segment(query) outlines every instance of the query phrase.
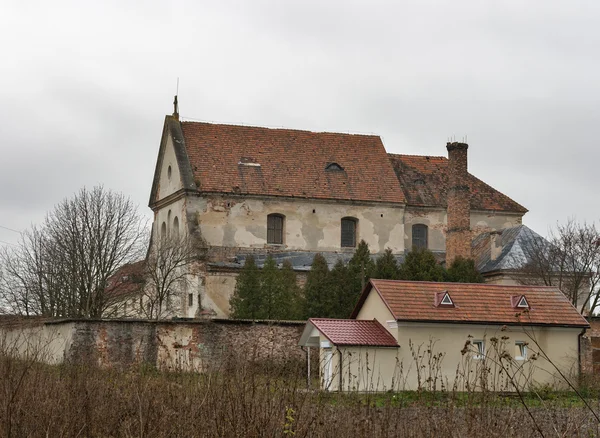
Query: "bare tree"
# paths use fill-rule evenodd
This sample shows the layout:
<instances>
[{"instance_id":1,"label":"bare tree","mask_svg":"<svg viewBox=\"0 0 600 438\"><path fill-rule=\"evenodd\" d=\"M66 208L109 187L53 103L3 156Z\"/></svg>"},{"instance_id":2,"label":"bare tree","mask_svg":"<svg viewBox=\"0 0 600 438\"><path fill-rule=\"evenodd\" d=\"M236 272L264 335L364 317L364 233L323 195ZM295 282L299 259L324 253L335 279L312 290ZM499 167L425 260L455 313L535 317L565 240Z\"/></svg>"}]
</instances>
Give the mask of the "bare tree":
<instances>
[{"instance_id":1,"label":"bare tree","mask_svg":"<svg viewBox=\"0 0 600 438\"><path fill-rule=\"evenodd\" d=\"M82 189L71 198L63 200L46 217L42 225L25 232L16 248L7 249L0 254L3 273L0 291L11 312L26 315L41 315L59 317L100 317L111 304L110 296L106 292L108 279L123 265L139 258L144 251L146 230L136 208L128 198L99 186L90 190Z\"/></svg>"},{"instance_id":2,"label":"bare tree","mask_svg":"<svg viewBox=\"0 0 600 438\"><path fill-rule=\"evenodd\" d=\"M540 284L558 287L583 314L589 310L591 314L597 309L600 303L597 289L600 279L600 233L595 224L579 223L570 218L565 225L558 224L555 230L551 231L548 239L535 238L527 239L527 244L522 247L525 260L524 266L519 273L520 282L524 284Z\"/></svg>"},{"instance_id":3,"label":"bare tree","mask_svg":"<svg viewBox=\"0 0 600 438\"><path fill-rule=\"evenodd\" d=\"M182 294L187 289L190 279L190 269L195 261L199 261L203 253L203 249L195 239L182 236L174 236L170 237L153 238L148 253L145 272L145 286L143 290L143 296L141 314L150 319L159 319L174 315L181 306Z\"/></svg>"}]
</instances>

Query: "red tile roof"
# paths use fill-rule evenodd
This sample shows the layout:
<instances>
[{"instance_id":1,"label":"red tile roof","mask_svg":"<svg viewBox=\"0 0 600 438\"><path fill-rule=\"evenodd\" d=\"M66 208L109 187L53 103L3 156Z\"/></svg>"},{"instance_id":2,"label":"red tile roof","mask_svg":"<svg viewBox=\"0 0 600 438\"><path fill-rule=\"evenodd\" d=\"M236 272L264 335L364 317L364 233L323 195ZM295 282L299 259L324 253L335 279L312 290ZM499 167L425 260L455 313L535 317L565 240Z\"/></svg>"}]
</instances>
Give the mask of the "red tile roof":
<instances>
[{"instance_id":1,"label":"red tile roof","mask_svg":"<svg viewBox=\"0 0 600 438\"><path fill-rule=\"evenodd\" d=\"M115 274L110 277L108 281L108 285L105 293L108 298L113 299L134 295L141 292L142 290L144 280L145 260L141 260L136 262L126 264L120 267Z\"/></svg>"},{"instance_id":2,"label":"red tile roof","mask_svg":"<svg viewBox=\"0 0 600 438\"><path fill-rule=\"evenodd\" d=\"M297 130L215 124L194 122L182 122L181 126L186 149L195 181L200 191L309 198L404 203L404 196L390 163L380 137L371 135L355 135L335 133L317 133ZM344 170L326 170L327 166L335 162Z\"/></svg>"},{"instance_id":3,"label":"red tile roof","mask_svg":"<svg viewBox=\"0 0 600 438\"><path fill-rule=\"evenodd\" d=\"M444 157L402 155L388 154L391 163L399 181L408 205L420 206L447 207L448 170L448 159ZM471 189L471 208L477 210L490 210L526 213L527 209L513 200L469 173L469 185Z\"/></svg>"},{"instance_id":4,"label":"red tile roof","mask_svg":"<svg viewBox=\"0 0 600 438\"><path fill-rule=\"evenodd\" d=\"M356 317L369 292L374 291L380 295L397 321L407 321L498 324L514 325L518 324L560 326L587 327L587 322L558 288L543 286L509 286L505 285L427 282L383 280L371 280L365 289L353 313L352 318ZM447 290L455 306L435 306L436 293ZM524 294L530 306L529 310L512 307L511 297Z\"/></svg>"},{"instance_id":5,"label":"red tile roof","mask_svg":"<svg viewBox=\"0 0 600 438\"><path fill-rule=\"evenodd\" d=\"M351 320L320 318L311 318L309 320L333 345L386 347L398 347L398 344L394 337L376 320Z\"/></svg>"}]
</instances>

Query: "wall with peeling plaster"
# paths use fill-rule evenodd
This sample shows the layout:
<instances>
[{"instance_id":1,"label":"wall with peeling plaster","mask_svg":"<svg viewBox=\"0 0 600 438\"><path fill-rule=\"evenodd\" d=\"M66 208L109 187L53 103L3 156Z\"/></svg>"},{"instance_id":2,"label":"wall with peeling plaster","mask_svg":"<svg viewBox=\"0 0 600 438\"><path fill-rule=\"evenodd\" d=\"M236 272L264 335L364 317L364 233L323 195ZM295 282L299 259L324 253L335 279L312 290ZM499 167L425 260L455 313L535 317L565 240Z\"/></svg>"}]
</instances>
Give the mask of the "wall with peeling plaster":
<instances>
[{"instance_id":1,"label":"wall with peeling plaster","mask_svg":"<svg viewBox=\"0 0 600 438\"><path fill-rule=\"evenodd\" d=\"M404 217L405 221L405 237L404 242L405 248L410 249L412 246L412 226L416 224L423 224L428 226L428 245L430 250L435 251L446 251L446 243L447 214L445 209L439 209L407 207ZM521 224L522 215L512 213L475 211L471 211L470 219L472 232L473 237L485 231L495 230L512 227Z\"/></svg>"},{"instance_id":2,"label":"wall with peeling plaster","mask_svg":"<svg viewBox=\"0 0 600 438\"><path fill-rule=\"evenodd\" d=\"M238 363L250 361L268 361L305 360L305 354L297 344L306 322L254 322L225 320L197 321L89 320L66 320L27 326L0 327L0 338L3 346L12 345L11 354L22 357L35 354L37 360L53 364L66 362L87 364L107 368L125 368L136 365L145 364L164 370L190 371L203 372L232 360Z\"/></svg>"},{"instance_id":3,"label":"wall with peeling plaster","mask_svg":"<svg viewBox=\"0 0 600 438\"><path fill-rule=\"evenodd\" d=\"M265 248L270 246L267 242L267 215L275 213L284 215L284 243L281 247L290 250L339 251L341 247L341 218L352 217L358 219L357 232L357 241L363 239L368 243L372 252L381 252L390 247L395 253L404 251L403 222L404 207L380 205L368 205L351 203L269 198L258 198L239 196L220 196L216 195L193 199L202 236L210 246L217 246L251 248Z\"/></svg>"}]
</instances>

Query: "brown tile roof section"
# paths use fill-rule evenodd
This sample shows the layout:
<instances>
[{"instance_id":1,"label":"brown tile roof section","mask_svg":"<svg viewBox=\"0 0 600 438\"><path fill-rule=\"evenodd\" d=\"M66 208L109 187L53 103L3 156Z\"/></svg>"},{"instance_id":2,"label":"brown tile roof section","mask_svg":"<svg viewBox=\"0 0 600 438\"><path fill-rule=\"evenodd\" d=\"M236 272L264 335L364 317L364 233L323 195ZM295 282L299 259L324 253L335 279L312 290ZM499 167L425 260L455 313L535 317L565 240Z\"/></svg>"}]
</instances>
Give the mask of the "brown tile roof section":
<instances>
[{"instance_id":1,"label":"brown tile roof section","mask_svg":"<svg viewBox=\"0 0 600 438\"><path fill-rule=\"evenodd\" d=\"M308 321L313 324L321 333L335 345L358 346L389 347L398 347L398 344L394 337L376 320L351 320L320 318L312 318Z\"/></svg>"},{"instance_id":2,"label":"brown tile roof section","mask_svg":"<svg viewBox=\"0 0 600 438\"><path fill-rule=\"evenodd\" d=\"M403 203L404 197L392 168L381 140L378 136L331 133L317 133L305 131L191 122L181 122L187 152L199 190L203 192L215 192L294 197ZM344 171L324 170L329 163L338 163Z\"/></svg>"},{"instance_id":3,"label":"brown tile roof section","mask_svg":"<svg viewBox=\"0 0 600 438\"><path fill-rule=\"evenodd\" d=\"M145 260L141 260L139 261L123 265L109 278L106 293L107 297L114 299L133 295L141 293L144 279Z\"/></svg>"},{"instance_id":4,"label":"brown tile roof section","mask_svg":"<svg viewBox=\"0 0 600 438\"><path fill-rule=\"evenodd\" d=\"M515 286L482 284L420 282L384 280L371 280L353 313L354 318L369 292L370 286L379 293L396 319L400 321L421 321L498 324L525 324L559 326L587 327L587 322L572 305L561 291L555 287L537 286ZM435 307L434 302L436 292L448 291L455 307ZM511 306L511 296L524 295L529 303L530 308L527 312Z\"/></svg>"},{"instance_id":5,"label":"brown tile roof section","mask_svg":"<svg viewBox=\"0 0 600 438\"><path fill-rule=\"evenodd\" d=\"M447 207L448 171L448 159L444 157L420 156L388 154L390 161L399 181L408 205L420 206ZM486 210L507 211L521 213L527 213L527 209L510 198L469 173L469 185L471 189L471 208L477 210Z\"/></svg>"}]
</instances>

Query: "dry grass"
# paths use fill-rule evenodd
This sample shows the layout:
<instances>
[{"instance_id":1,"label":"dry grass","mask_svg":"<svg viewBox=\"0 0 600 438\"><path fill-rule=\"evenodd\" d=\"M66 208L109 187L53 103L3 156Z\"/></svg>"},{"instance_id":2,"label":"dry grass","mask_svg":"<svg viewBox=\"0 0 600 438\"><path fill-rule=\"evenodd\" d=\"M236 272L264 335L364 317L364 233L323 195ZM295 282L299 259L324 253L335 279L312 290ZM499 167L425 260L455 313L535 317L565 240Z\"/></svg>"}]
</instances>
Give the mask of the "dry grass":
<instances>
[{"instance_id":1,"label":"dry grass","mask_svg":"<svg viewBox=\"0 0 600 438\"><path fill-rule=\"evenodd\" d=\"M144 368L122 371L64 365L50 366L0 355L0 437L73 437L77 436L100 437L176 437L279 437L283 436L306 437L396 437L523 437L540 436L527 412L516 398L505 398L492 393L466 393L331 394L306 391L301 363L277 364L229 363L209 374L163 373ZM541 427L543 436L587 437L600 435L600 430L591 413L575 400L561 396L554 400L533 400L529 407Z\"/></svg>"}]
</instances>

